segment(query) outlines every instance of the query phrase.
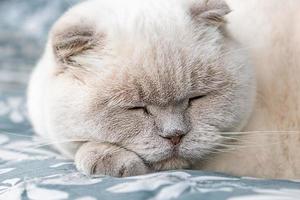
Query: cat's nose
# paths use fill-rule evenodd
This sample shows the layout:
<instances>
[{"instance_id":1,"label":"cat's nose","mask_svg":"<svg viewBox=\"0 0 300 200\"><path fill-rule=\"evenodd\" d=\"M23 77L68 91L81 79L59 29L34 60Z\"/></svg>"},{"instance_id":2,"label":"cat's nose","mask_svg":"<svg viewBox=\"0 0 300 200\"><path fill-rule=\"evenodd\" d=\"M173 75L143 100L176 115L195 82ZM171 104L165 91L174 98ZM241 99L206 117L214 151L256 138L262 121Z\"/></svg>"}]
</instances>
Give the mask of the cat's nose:
<instances>
[{"instance_id":1,"label":"cat's nose","mask_svg":"<svg viewBox=\"0 0 300 200\"><path fill-rule=\"evenodd\" d=\"M180 143L183 136L184 135L177 135L179 136L174 136L166 138L174 145L174 146L179 144Z\"/></svg>"},{"instance_id":2,"label":"cat's nose","mask_svg":"<svg viewBox=\"0 0 300 200\"><path fill-rule=\"evenodd\" d=\"M174 135L170 136L165 136L164 138L170 141L170 143L174 145L178 145L181 141L184 135L184 133L180 131L177 131Z\"/></svg>"}]
</instances>

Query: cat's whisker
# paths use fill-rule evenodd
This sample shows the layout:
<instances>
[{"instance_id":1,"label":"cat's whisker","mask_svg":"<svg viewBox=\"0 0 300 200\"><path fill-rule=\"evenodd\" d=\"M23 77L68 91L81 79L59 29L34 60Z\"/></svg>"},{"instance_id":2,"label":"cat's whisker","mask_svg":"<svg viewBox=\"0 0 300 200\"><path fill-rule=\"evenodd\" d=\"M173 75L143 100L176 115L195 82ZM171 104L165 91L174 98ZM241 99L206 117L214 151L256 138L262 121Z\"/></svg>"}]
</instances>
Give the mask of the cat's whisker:
<instances>
[{"instance_id":1,"label":"cat's whisker","mask_svg":"<svg viewBox=\"0 0 300 200\"><path fill-rule=\"evenodd\" d=\"M73 140L69 139L71 140L54 141L42 143L36 145L28 146L30 148L39 148L53 145L58 144L62 144L72 142L86 142L86 140Z\"/></svg>"},{"instance_id":2,"label":"cat's whisker","mask_svg":"<svg viewBox=\"0 0 300 200\"><path fill-rule=\"evenodd\" d=\"M226 148L232 148L232 150L244 149L249 148L267 148L274 145L278 145L282 143L280 142L272 142L274 143L262 144L243 144L227 143L206 143L215 147L212 148L220 147L223 148L223 147Z\"/></svg>"},{"instance_id":3,"label":"cat's whisker","mask_svg":"<svg viewBox=\"0 0 300 200\"><path fill-rule=\"evenodd\" d=\"M231 137L227 136L223 136L219 139L225 140L236 141L245 141L241 138L239 137Z\"/></svg>"},{"instance_id":4,"label":"cat's whisker","mask_svg":"<svg viewBox=\"0 0 300 200\"><path fill-rule=\"evenodd\" d=\"M53 142L53 140L49 142L39 144L31 146L29 146L27 147L34 148L39 148L47 146L55 145L56 144L60 144L72 142L88 142L88 140L86 139L68 139L66 140L54 140ZM93 141L93 143L104 143L100 141L96 142L98 141ZM121 145L119 148L122 149Z\"/></svg>"},{"instance_id":5,"label":"cat's whisker","mask_svg":"<svg viewBox=\"0 0 300 200\"><path fill-rule=\"evenodd\" d=\"M0 134L7 135L15 136L27 138L35 138L36 136L35 135L31 136L30 135L20 134L12 132L4 131L0 130Z\"/></svg>"},{"instance_id":6,"label":"cat's whisker","mask_svg":"<svg viewBox=\"0 0 300 200\"><path fill-rule=\"evenodd\" d=\"M299 134L300 136L300 131L245 131L241 132L220 132L221 135L244 135L261 134L269 135L274 134L294 134L298 135Z\"/></svg>"},{"instance_id":7,"label":"cat's whisker","mask_svg":"<svg viewBox=\"0 0 300 200\"><path fill-rule=\"evenodd\" d=\"M32 127L25 130L22 130L23 134L24 133L34 132L34 129ZM0 127L0 131L6 131L6 129L1 126Z\"/></svg>"},{"instance_id":8,"label":"cat's whisker","mask_svg":"<svg viewBox=\"0 0 300 200\"><path fill-rule=\"evenodd\" d=\"M234 149L227 149L229 148L225 149L212 148L210 149L204 149L206 153L207 152L209 154L216 154L225 153L229 153L230 151L234 151ZM205 157L207 157L206 155Z\"/></svg>"}]
</instances>

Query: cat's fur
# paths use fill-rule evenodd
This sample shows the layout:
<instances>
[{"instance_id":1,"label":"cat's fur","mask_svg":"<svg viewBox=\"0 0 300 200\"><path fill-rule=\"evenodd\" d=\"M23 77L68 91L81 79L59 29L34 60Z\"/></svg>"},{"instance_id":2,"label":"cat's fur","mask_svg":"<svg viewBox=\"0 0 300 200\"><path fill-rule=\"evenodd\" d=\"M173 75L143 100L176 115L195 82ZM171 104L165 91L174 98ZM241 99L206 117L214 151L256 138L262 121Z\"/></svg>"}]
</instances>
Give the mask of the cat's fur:
<instances>
[{"instance_id":1,"label":"cat's fur","mask_svg":"<svg viewBox=\"0 0 300 200\"><path fill-rule=\"evenodd\" d=\"M249 135L249 139L241 135L241 138L264 146L264 148L238 149L232 154L225 153L214 157L209 153L229 142L223 133L237 131L244 127L252 111L255 97L255 84L252 67L245 55L243 48L233 39L232 35L246 45L256 43L246 34L257 34L255 27L251 28L247 26L247 18L254 17L245 11L244 22L240 23L239 9L250 7L235 0L227 1L236 11L229 15L229 32L224 16L231 11L224 1L214 0L142 0L91 0L78 5L65 14L54 26L51 32L45 53L32 75L28 95L29 112L36 132L51 140L58 149L67 156L75 159L77 168L87 174L104 174L116 176L127 176L168 169L189 168L197 164L202 168L244 175L279 177L299 177L299 164L286 161L294 154L284 154L283 159L285 167L270 166L278 161L270 161L275 156L263 152L275 151L263 142L269 138L265 135ZM260 46L251 50L257 70L258 88L259 93L256 108L245 130L263 130L298 129L299 119L298 104L291 102L300 98L298 93L287 99L291 103L282 108L283 96L276 100L270 97L285 94L288 90L281 85L287 81L293 86L300 81L288 78L289 73L294 74L298 71L287 72L279 67L282 56L280 50L269 53L266 48L272 46L265 38L266 31L262 28L261 36L256 36ZM295 145L287 149L281 144L282 151L296 151L299 143L295 141L287 143L289 135L280 135L280 142ZM277 108L284 115L293 104L292 118L282 119L282 115L278 116ZM178 135L183 136L179 145L171 144ZM289 66L295 71L298 61L294 60ZM281 32L273 34L270 24L270 34L281 39ZM277 60L268 60L273 54L277 56ZM280 44L284 48L287 44L283 40ZM263 71L271 72L264 77ZM264 18L263 14L255 16ZM285 172L277 172L283 168ZM297 169L291 171L291 166ZM199 96L203 98L192 99Z\"/></svg>"},{"instance_id":2,"label":"cat's fur","mask_svg":"<svg viewBox=\"0 0 300 200\"><path fill-rule=\"evenodd\" d=\"M228 17L229 24L229 29L235 38L239 39L249 50L255 67L257 83L257 99L255 109L248 124L243 130L246 131L256 131L240 137L241 147L237 147L229 153L221 154L211 159L204 167L204 169L214 170L241 175L278 178L300 178L300 77L300 26L299 22L300 18L300 1L294 0L288 0L284 1L278 0L227 0L233 12Z\"/></svg>"}]
</instances>

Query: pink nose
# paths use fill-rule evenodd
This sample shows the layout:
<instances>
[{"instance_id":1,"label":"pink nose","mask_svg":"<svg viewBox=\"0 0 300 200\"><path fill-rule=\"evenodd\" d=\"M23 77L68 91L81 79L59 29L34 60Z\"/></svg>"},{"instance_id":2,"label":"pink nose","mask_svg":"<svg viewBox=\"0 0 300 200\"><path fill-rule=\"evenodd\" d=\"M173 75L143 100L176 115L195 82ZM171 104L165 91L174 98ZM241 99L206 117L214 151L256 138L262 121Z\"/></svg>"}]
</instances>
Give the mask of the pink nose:
<instances>
[{"instance_id":1,"label":"pink nose","mask_svg":"<svg viewBox=\"0 0 300 200\"><path fill-rule=\"evenodd\" d=\"M168 137L165 139L168 139L174 146L179 144L180 143L183 136L181 135L177 136Z\"/></svg>"}]
</instances>

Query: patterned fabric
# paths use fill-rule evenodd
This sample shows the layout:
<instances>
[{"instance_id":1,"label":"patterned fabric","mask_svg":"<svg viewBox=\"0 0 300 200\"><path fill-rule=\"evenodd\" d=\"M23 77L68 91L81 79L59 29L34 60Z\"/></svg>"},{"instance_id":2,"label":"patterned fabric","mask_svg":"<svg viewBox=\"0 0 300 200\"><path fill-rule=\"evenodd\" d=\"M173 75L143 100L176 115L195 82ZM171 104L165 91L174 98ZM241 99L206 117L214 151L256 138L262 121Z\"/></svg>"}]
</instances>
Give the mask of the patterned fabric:
<instances>
[{"instance_id":1,"label":"patterned fabric","mask_svg":"<svg viewBox=\"0 0 300 200\"><path fill-rule=\"evenodd\" d=\"M28 75L32 67L43 52L44 47L47 37L48 30L56 19L69 7L79 0L25 0L1 0L0 3L0 77L1 88L5 83L5 87L14 86L18 83L26 83L28 79Z\"/></svg>"},{"instance_id":2,"label":"patterned fabric","mask_svg":"<svg viewBox=\"0 0 300 200\"><path fill-rule=\"evenodd\" d=\"M121 179L109 177L87 177L77 172L73 162L65 159L57 152L49 147L48 142L34 135L26 114L24 92L29 73L36 60L41 54L47 35L47 31L55 19L72 4L78 0L0 0L0 15L1 19L0 26L0 200L61 200L65 199L76 200L117 200L121 199L136 200L167 200L171 199L194 200L295 200L300 200L300 181L292 180L279 180L275 181L231 176L215 173L196 171L171 171Z\"/></svg>"}]
</instances>

